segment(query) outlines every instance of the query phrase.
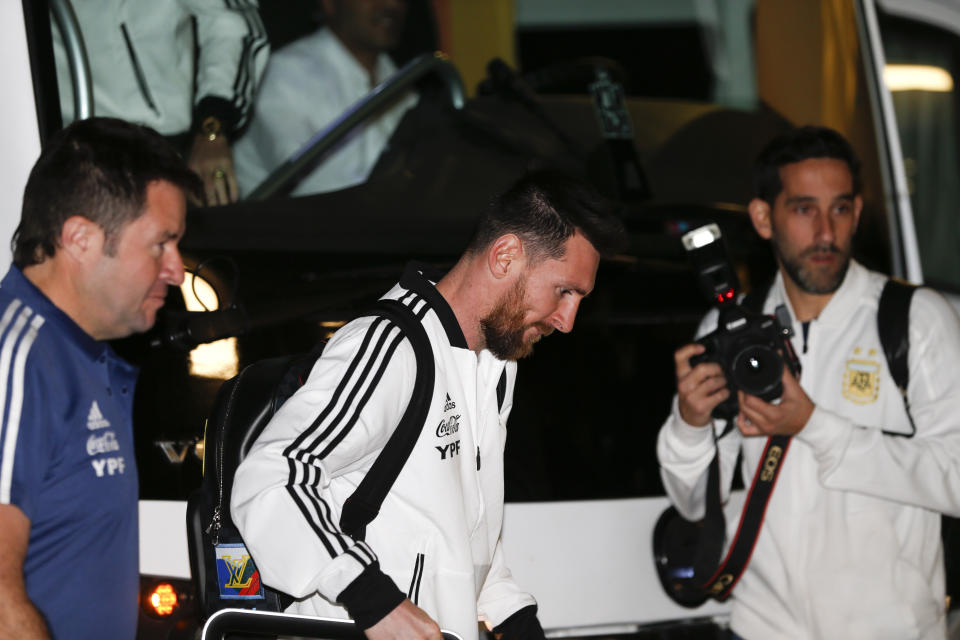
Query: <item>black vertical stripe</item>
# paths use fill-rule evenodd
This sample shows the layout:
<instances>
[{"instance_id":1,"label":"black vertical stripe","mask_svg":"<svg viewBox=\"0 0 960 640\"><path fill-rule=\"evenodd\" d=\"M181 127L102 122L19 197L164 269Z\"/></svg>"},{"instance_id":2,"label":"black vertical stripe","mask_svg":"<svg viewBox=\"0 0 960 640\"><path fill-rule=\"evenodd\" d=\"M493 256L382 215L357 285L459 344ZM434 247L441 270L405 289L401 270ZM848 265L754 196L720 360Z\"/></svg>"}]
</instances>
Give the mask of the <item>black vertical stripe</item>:
<instances>
[{"instance_id":1,"label":"black vertical stripe","mask_svg":"<svg viewBox=\"0 0 960 640\"><path fill-rule=\"evenodd\" d=\"M501 411L505 400L506 394L507 376L505 367L498 381L496 389L498 411Z\"/></svg>"},{"instance_id":2,"label":"black vertical stripe","mask_svg":"<svg viewBox=\"0 0 960 640\"><path fill-rule=\"evenodd\" d=\"M397 348L404 338L398 327L391 322L384 319L388 326L381 335L370 359L364 368L339 413L318 438L309 446L297 452L297 459L305 460L305 454L311 454L307 459L313 460L313 453L319 444L326 441L335 428L341 427L340 431L316 457L322 460L346 437L359 420L361 414L384 374ZM354 404L355 396L367 378L386 337L393 334L395 328L397 333L387 350L372 380L361 398ZM429 308L425 303L417 315L421 321ZM344 422L345 413L349 407L353 407L353 414ZM414 305L420 300L416 295L410 295ZM400 297L406 298L409 294Z\"/></svg>"},{"instance_id":3,"label":"black vertical stripe","mask_svg":"<svg viewBox=\"0 0 960 640\"><path fill-rule=\"evenodd\" d=\"M253 98L256 69L256 60L261 51L270 45L255 3L238 0L225 0L224 6L240 15L244 20L247 26L247 34L242 37L242 48L233 84L233 95L230 101L238 110L240 115L237 125L238 129L245 124Z\"/></svg>"},{"instance_id":4,"label":"black vertical stripe","mask_svg":"<svg viewBox=\"0 0 960 640\"><path fill-rule=\"evenodd\" d=\"M423 553L418 553L416 558L412 577L409 589L407 595L410 600L415 604L419 604L419 593L425 561L425 557Z\"/></svg>"},{"instance_id":5,"label":"black vertical stripe","mask_svg":"<svg viewBox=\"0 0 960 640\"><path fill-rule=\"evenodd\" d=\"M404 338L397 327L398 336L396 335L384 356L376 373L370 384L367 388L364 394L357 403L355 411L348 422L338 434L332 438L329 444L320 452L319 456L322 460L335 448L352 429L359 420L360 415L372 395L383 375L394 353ZM391 322L391 329L396 328Z\"/></svg>"},{"instance_id":6,"label":"black vertical stripe","mask_svg":"<svg viewBox=\"0 0 960 640\"><path fill-rule=\"evenodd\" d=\"M331 558L336 557L338 554L326 536L314 520L306 505L300 498L296 491L295 487L287 484L286 488L288 493L308 524L320 540L327 551ZM291 464L295 463L291 460Z\"/></svg>"},{"instance_id":7,"label":"black vertical stripe","mask_svg":"<svg viewBox=\"0 0 960 640\"><path fill-rule=\"evenodd\" d=\"M310 437L336 405L347 386L352 380L354 372L367 355L367 350L379 324L385 320L378 318L368 329L362 341L360 346L337 387L324 409L314 422L297 437L284 451L284 456L289 456L302 447L305 440Z\"/></svg>"},{"instance_id":8,"label":"black vertical stripe","mask_svg":"<svg viewBox=\"0 0 960 640\"><path fill-rule=\"evenodd\" d=\"M296 455L300 459L309 454L313 454L322 443L326 442L333 432L339 427L340 431L334 439L338 443L348 433L359 418L359 413L365 405L371 390L379 380L380 374L370 384L361 400L354 404L356 396L367 381L371 371L379 356L387 339L394 329L393 325L384 320L385 327L367 361L351 388L336 416L330 421L325 429L305 447L298 451ZM390 358L396 347L392 344L388 347L381 364L381 369ZM321 418L317 418L312 427L313 431L319 428ZM332 400L328 406L329 410L338 402ZM353 408L353 414L347 419L345 414ZM327 446L323 451L328 452L333 446ZM318 458L323 459L327 453L321 453ZM398 339L394 338L394 344Z\"/></svg>"}]
</instances>

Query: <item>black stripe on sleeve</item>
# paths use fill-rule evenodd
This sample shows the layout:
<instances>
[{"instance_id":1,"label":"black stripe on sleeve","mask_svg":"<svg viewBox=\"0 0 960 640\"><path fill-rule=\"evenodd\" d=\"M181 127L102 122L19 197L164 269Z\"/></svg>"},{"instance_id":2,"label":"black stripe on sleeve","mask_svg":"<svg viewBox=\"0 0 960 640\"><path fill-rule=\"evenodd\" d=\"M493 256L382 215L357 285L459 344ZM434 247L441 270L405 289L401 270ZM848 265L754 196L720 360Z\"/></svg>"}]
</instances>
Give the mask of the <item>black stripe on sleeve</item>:
<instances>
[{"instance_id":1,"label":"black stripe on sleeve","mask_svg":"<svg viewBox=\"0 0 960 640\"><path fill-rule=\"evenodd\" d=\"M331 557L338 556L337 545L343 552L349 548L350 543L343 533L335 526L330 506L323 500L316 488L320 480L320 469L300 460L305 452L299 447L310 432L315 431L336 403L337 398L342 394L365 356L375 360L391 327L385 327L372 353L368 353L371 340L377 332L377 325L384 324L384 320L378 318L367 331L359 349L348 367L347 373L341 381L334 395L318 419L287 448L284 453L288 459L289 470L287 489L291 497L308 524L320 540ZM362 385L365 374L355 384Z\"/></svg>"},{"instance_id":2,"label":"black stripe on sleeve","mask_svg":"<svg viewBox=\"0 0 960 640\"><path fill-rule=\"evenodd\" d=\"M224 6L242 17L247 27L247 32L242 38L241 53L238 62L233 85L233 95L228 99L238 113L237 121L233 124L234 129L239 129L246 123L253 97L254 91L257 58L264 48L269 46L267 35L255 3L243 0L226 0Z\"/></svg>"},{"instance_id":3,"label":"black stripe on sleeve","mask_svg":"<svg viewBox=\"0 0 960 640\"><path fill-rule=\"evenodd\" d=\"M353 377L353 373L364 359L372 338L376 334L378 325L382 323L383 319L377 319L368 329L354 357L328 403L320 414L309 427L302 432L284 451L285 456L290 457L303 446L304 441L310 437L313 433L326 418L336 405L340 397Z\"/></svg>"},{"instance_id":4,"label":"black stripe on sleeve","mask_svg":"<svg viewBox=\"0 0 960 640\"><path fill-rule=\"evenodd\" d=\"M336 393L329 403L328 410L338 405L340 409L321 432L295 454L300 460L315 456L315 451L340 427L340 432L333 438L335 446L350 430L355 423L369 393L369 385L366 392L358 402L356 398L370 377L371 371L384 349L384 345L395 328L384 319L384 328L361 371L352 382L349 391L341 403ZM317 431L330 411L326 411L310 427L311 432ZM389 360L395 347L387 347L384 359ZM332 448L329 444L318 457L322 460ZM345 418L350 411L354 411L350 418ZM338 392L344 387L340 385Z\"/></svg>"},{"instance_id":5,"label":"black stripe on sleeve","mask_svg":"<svg viewBox=\"0 0 960 640\"><path fill-rule=\"evenodd\" d=\"M348 553L365 567L377 562L376 554L363 542L351 547L353 541L340 531L333 516L333 509L321 496L319 486L322 478L321 469L314 463L327 456L348 434L358 421L363 410L382 378L396 350L404 338L400 328L384 318L378 316L367 330L357 352L320 415L284 451L289 467L287 490L296 505L331 557L337 557L337 546L344 553ZM417 318L422 320L430 308L426 301L409 291L400 299L408 299L407 304L413 308L422 302ZM343 403L340 410L321 433L316 433L327 421L342 397ZM313 453L320 444L325 442L338 427L342 427L318 455ZM368 381L366 388L355 404L355 398ZM348 410L352 414L345 420Z\"/></svg>"},{"instance_id":6,"label":"black stripe on sleeve","mask_svg":"<svg viewBox=\"0 0 960 640\"><path fill-rule=\"evenodd\" d=\"M289 495L298 508L308 524L320 540L330 557L334 559L338 554L328 538L314 519L305 502L302 500L297 491L296 486L287 484L286 488ZM293 460L289 460L291 465L296 464Z\"/></svg>"},{"instance_id":7,"label":"black stripe on sleeve","mask_svg":"<svg viewBox=\"0 0 960 640\"><path fill-rule=\"evenodd\" d=\"M392 357L403 338L398 327L393 326L391 322L391 329L395 328L397 333L383 357L376 373L362 396L357 403L354 413L349 420L340 431L319 454L320 459L325 458L343 439L352 429L359 420L361 414L373 392L377 387Z\"/></svg>"}]
</instances>

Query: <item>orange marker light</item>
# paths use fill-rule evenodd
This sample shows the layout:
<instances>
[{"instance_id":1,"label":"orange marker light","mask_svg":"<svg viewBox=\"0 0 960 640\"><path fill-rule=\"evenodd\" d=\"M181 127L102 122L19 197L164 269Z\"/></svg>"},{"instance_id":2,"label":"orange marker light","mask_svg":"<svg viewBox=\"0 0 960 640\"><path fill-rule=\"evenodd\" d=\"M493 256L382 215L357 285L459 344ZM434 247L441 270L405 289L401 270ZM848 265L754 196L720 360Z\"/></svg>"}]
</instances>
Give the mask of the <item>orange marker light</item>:
<instances>
[{"instance_id":1,"label":"orange marker light","mask_svg":"<svg viewBox=\"0 0 960 640\"><path fill-rule=\"evenodd\" d=\"M161 616L166 616L171 614L176 608L178 604L177 594L171 584L165 583L161 583L155 587L153 591L149 596L149 601L155 612Z\"/></svg>"}]
</instances>

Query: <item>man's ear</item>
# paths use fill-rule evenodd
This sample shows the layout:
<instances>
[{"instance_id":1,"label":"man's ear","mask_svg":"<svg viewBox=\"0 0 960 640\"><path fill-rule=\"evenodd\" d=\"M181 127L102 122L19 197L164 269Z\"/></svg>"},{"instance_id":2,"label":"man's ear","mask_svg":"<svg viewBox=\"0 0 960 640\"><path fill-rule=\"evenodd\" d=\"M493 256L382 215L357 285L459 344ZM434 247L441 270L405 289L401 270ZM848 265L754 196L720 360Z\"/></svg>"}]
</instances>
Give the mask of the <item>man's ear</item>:
<instances>
[{"instance_id":1,"label":"man's ear","mask_svg":"<svg viewBox=\"0 0 960 640\"><path fill-rule=\"evenodd\" d=\"M520 266L525 257L522 242L519 237L514 234L505 234L493 242L487 250L487 265L493 277L498 279L506 277L514 270Z\"/></svg>"},{"instance_id":2,"label":"man's ear","mask_svg":"<svg viewBox=\"0 0 960 640\"><path fill-rule=\"evenodd\" d=\"M757 233L764 239L769 240L772 236L771 213L770 205L764 200L759 198L755 198L748 204L748 211L753 225Z\"/></svg>"},{"instance_id":3,"label":"man's ear","mask_svg":"<svg viewBox=\"0 0 960 640\"><path fill-rule=\"evenodd\" d=\"M84 216L76 215L67 219L62 226L60 237L60 245L59 249L76 260L83 260L91 256L98 257L103 251L105 239L105 235L101 227Z\"/></svg>"}]
</instances>

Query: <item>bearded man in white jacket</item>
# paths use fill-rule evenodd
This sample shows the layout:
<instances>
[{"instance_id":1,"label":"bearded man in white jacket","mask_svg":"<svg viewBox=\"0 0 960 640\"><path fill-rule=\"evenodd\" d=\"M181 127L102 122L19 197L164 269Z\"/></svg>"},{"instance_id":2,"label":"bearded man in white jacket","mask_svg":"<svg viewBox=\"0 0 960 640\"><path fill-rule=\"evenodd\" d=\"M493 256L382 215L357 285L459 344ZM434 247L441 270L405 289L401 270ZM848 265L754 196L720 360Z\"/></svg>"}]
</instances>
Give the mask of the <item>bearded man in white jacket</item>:
<instances>
[{"instance_id":1,"label":"bearded man in white jacket","mask_svg":"<svg viewBox=\"0 0 960 640\"><path fill-rule=\"evenodd\" d=\"M738 390L736 428L714 445L714 434L722 433L724 421L711 418L712 409L731 395L719 364L705 361L691 368L689 358L705 351L700 344L685 345L675 353L678 392L670 415L659 434L658 455L667 492L679 511L690 520L704 517L707 466L718 451L724 500L728 494L739 451L743 453L742 475L750 487L768 435L792 436L748 565L734 589L731 628L742 639L945 638L944 570L939 513L960 514L960 390L954 381L960 356L960 326L955 312L941 296L926 288L915 291L909 316L909 411L889 372L877 330L877 304L887 278L851 260L851 242L862 212L859 163L848 142L834 130L807 127L790 131L771 142L759 156L755 170L757 196L748 206L755 231L770 242L780 269L763 305L764 314L785 304L795 331L791 342L803 368L799 381L784 368L780 402L767 402ZM713 330L718 319L714 310L701 323L699 336ZM738 520L728 518L727 540L731 538Z\"/></svg>"},{"instance_id":2,"label":"bearded man in white jacket","mask_svg":"<svg viewBox=\"0 0 960 640\"><path fill-rule=\"evenodd\" d=\"M593 289L599 259L621 244L622 226L602 198L586 186L551 172L535 172L521 179L488 208L469 247L449 272L433 275L425 265L412 264L385 297L401 302L417 316L431 345L436 375L426 417L413 449L364 535L352 534L341 518L344 508L385 448L412 397L417 366L413 348L394 323L369 315L342 326L327 344L304 385L278 410L235 473L230 512L266 584L297 598L289 611L304 614L354 619L370 640L440 638L438 624L468 640L477 640L480 617L504 640L543 640L534 599L518 587L504 561L500 538L503 510L503 455L518 359L530 354L537 341L553 332L571 332L581 300Z\"/></svg>"}]
</instances>

